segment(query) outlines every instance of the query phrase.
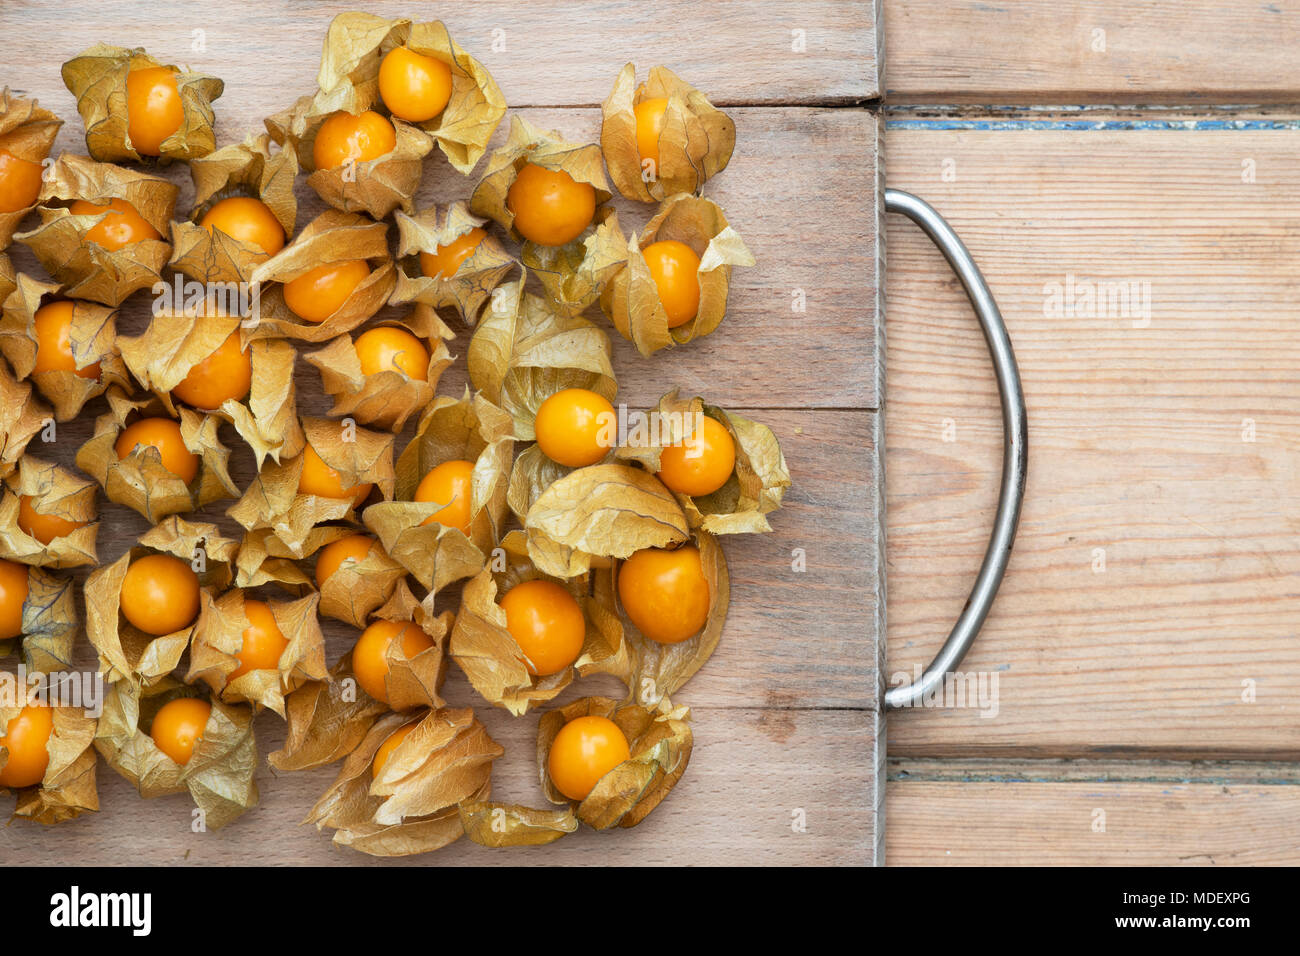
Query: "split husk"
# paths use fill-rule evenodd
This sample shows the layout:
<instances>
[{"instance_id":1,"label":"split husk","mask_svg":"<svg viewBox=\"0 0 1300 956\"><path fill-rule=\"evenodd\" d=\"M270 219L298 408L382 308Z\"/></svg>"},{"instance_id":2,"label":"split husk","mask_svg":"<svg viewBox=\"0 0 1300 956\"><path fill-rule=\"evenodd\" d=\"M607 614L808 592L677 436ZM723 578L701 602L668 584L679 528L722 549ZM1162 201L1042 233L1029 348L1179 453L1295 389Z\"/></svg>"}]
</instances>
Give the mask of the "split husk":
<instances>
[{"instance_id":1,"label":"split husk","mask_svg":"<svg viewBox=\"0 0 1300 956\"><path fill-rule=\"evenodd\" d=\"M551 782L548 771L548 760L551 746L565 723L582 716L599 716L612 720L626 735L631 753L629 759L618 765L601 778L586 798L577 804L575 813L579 821L601 830L616 826L628 828L642 821L671 791L687 767L693 746L689 707L673 707L666 698L652 709L635 704L619 705L609 698L588 697L544 714L538 724L537 754L541 784L548 799L555 804L572 804Z\"/></svg>"},{"instance_id":2,"label":"split husk","mask_svg":"<svg viewBox=\"0 0 1300 956\"><path fill-rule=\"evenodd\" d=\"M95 735L95 747L113 769L134 785L142 797L148 799L188 791L202 814L201 820L204 830L223 827L257 804L259 797L254 777L258 761L251 708L226 704L199 690L168 678L151 686L141 686L128 681L116 682L110 687ZM187 764L179 765L157 747L147 731L160 708L177 697L197 697L211 702L211 714Z\"/></svg>"},{"instance_id":3,"label":"split husk","mask_svg":"<svg viewBox=\"0 0 1300 956\"><path fill-rule=\"evenodd\" d=\"M396 281L394 268L387 244L387 225L352 213L328 210L310 222L294 240L273 257L255 268L251 281L260 288L258 318L245 324L245 339L281 337L319 343L351 331L370 318L385 305ZM291 311L285 303L283 285L321 266L365 259L372 270L357 286L339 309L320 323L307 322Z\"/></svg>"},{"instance_id":4,"label":"split husk","mask_svg":"<svg viewBox=\"0 0 1300 956\"><path fill-rule=\"evenodd\" d=\"M456 617L452 611L434 614L432 598L423 603L416 600L404 581L399 581L390 600L374 612L372 624L377 620L414 623L429 637L432 646L419 651L414 657L408 657L400 641L393 640L387 645L385 656L387 667L384 684L388 708L397 711L442 707L445 702L439 693L447 673L447 644ZM352 677L350 669L344 680ZM350 666L351 653L347 658Z\"/></svg>"},{"instance_id":5,"label":"split husk","mask_svg":"<svg viewBox=\"0 0 1300 956\"><path fill-rule=\"evenodd\" d=\"M601 144L611 180L625 197L649 203L677 193L697 193L704 183L726 167L736 144L734 121L711 105L705 95L662 66L651 67L646 83L638 87L634 63L625 64L602 108ZM637 145L635 106L652 97L668 99L658 143L658 166L652 158L643 161Z\"/></svg>"},{"instance_id":6,"label":"split husk","mask_svg":"<svg viewBox=\"0 0 1300 956\"><path fill-rule=\"evenodd\" d=\"M0 90L0 149L21 160L43 165L53 145L63 121L49 111L39 107L36 100L12 96L7 86ZM10 212L0 212L0 252L8 247L20 223L37 204L34 200L29 206Z\"/></svg>"},{"instance_id":7,"label":"split husk","mask_svg":"<svg viewBox=\"0 0 1300 956\"><path fill-rule=\"evenodd\" d=\"M4 301L0 323L0 350L20 378L30 378L44 398L53 406L55 421L64 422L75 418L89 400L102 394L112 385L128 391L133 388L116 341L116 310L94 302L72 300L73 312L69 329L69 342L77 370L98 364L101 372L95 377L84 377L72 371L57 369L34 372L38 349L35 315L43 305L61 297L59 284L42 282L25 274L18 274L15 289Z\"/></svg>"},{"instance_id":8,"label":"split husk","mask_svg":"<svg viewBox=\"0 0 1300 956\"><path fill-rule=\"evenodd\" d=\"M411 217L399 211L395 213L399 237L397 282L389 303L396 305L417 302L436 308L453 306L467 325L473 328L484 305L508 273L518 265L492 233L486 232L469 257L461 261L452 275L425 276L420 259L420 253L431 254L484 224L487 220L471 215L465 202L458 201L450 204L433 206Z\"/></svg>"},{"instance_id":9,"label":"split husk","mask_svg":"<svg viewBox=\"0 0 1300 956\"><path fill-rule=\"evenodd\" d=\"M239 492L228 472L229 450L219 440L220 419L210 414L202 414L185 407L179 407L179 425L185 448L199 457L198 470L193 480L188 483L164 467L158 450L151 446L137 445L122 458L118 458L115 447L121 432L139 417L169 417L162 401L149 397L133 400L114 387L108 393L109 411L96 419L94 435L76 452L76 465L99 483L111 501L128 506L156 524L168 515L193 511L214 500L236 497Z\"/></svg>"},{"instance_id":10,"label":"split husk","mask_svg":"<svg viewBox=\"0 0 1300 956\"><path fill-rule=\"evenodd\" d=\"M379 719L344 763L335 781L312 809L305 822L334 829L333 842L376 856L393 857L433 851L457 840L464 832L457 806L463 801L483 801L490 795L491 763L504 752L469 709L438 709L419 717L395 714ZM381 744L395 731L412 722L416 727L394 749L377 778L372 773L372 761Z\"/></svg>"},{"instance_id":11,"label":"split husk","mask_svg":"<svg viewBox=\"0 0 1300 956\"><path fill-rule=\"evenodd\" d=\"M592 226L577 238L562 246L544 246L530 241L524 243L521 254L522 264L537 275L551 302L561 312L574 315L580 314L599 299L608 284L625 266L629 255L626 237L620 227L617 214L605 207L597 213Z\"/></svg>"},{"instance_id":12,"label":"split husk","mask_svg":"<svg viewBox=\"0 0 1300 956\"><path fill-rule=\"evenodd\" d=\"M22 606L21 637L0 641L0 657L7 656L17 650L21 652L23 664L30 673L51 673L73 670L73 651L81 625L75 605L76 584L71 578L56 574L40 567L27 568L28 591Z\"/></svg>"},{"instance_id":13,"label":"split husk","mask_svg":"<svg viewBox=\"0 0 1300 956\"><path fill-rule=\"evenodd\" d=\"M53 442L56 432L55 422L51 412L33 393L32 384L14 378L6 361L0 361L0 435L5 437L0 443L0 478L7 478L16 468L28 444L39 433Z\"/></svg>"},{"instance_id":14,"label":"split husk","mask_svg":"<svg viewBox=\"0 0 1300 956\"><path fill-rule=\"evenodd\" d=\"M162 272L170 257L169 229L179 189L166 179L107 163L97 163L84 156L63 154L47 169L40 196L40 225L32 230L14 235L14 239L28 246L45 269L63 287L62 294L70 298L88 300L115 307L137 290L149 288L162 281ZM104 207L114 198L128 202L159 235L159 239L146 239L112 251L84 238L87 231L113 212L73 215L68 208L78 198Z\"/></svg>"},{"instance_id":15,"label":"split husk","mask_svg":"<svg viewBox=\"0 0 1300 956\"><path fill-rule=\"evenodd\" d=\"M29 454L20 459L18 471L5 480L8 493L0 500L0 557L30 565L61 569L98 564L96 541L99 527L94 483L55 464L41 460ZM53 537L47 545L24 531L19 524L20 495L28 497L35 513L82 524L67 534Z\"/></svg>"},{"instance_id":16,"label":"split husk","mask_svg":"<svg viewBox=\"0 0 1300 956\"><path fill-rule=\"evenodd\" d=\"M210 232L198 223L216 203L231 197L244 196L259 199L267 205L288 238L293 236L297 212L294 183L298 170L295 152L289 149L271 152L269 134L248 137L241 143L230 144L189 164L196 194L190 220L171 223L172 255L169 265L178 271L200 282L249 282L256 267L270 258L259 245L238 241L219 229Z\"/></svg>"},{"instance_id":17,"label":"split husk","mask_svg":"<svg viewBox=\"0 0 1300 956\"><path fill-rule=\"evenodd\" d=\"M96 160L108 162L139 161L145 158L134 148L128 135L127 90L128 74L134 70L166 66L176 71L176 83L183 110L183 118L178 128L162 142L159 161L188 160L207 155L215 148L213 101L222 95L225 83L216 77L181 70L170 64L163 64L139 48L130 49L97 43L62 65L63 83L75 97L85 130L87 150Z\"/></svg>"},{"instance_id":18,"label":"split husk","mask_svg":"<svg viewBox=\"0 0 1300 956\"><path fill-rule=\"evenodd\" d=\"M336 761L353 752L379 717L390 712L387 706L363 693L351 675L350 654L346 654L324 680L307 682L286 698L287 737L281 749L268 755L268 763L278 771L292 771L313 769Z\"/></svg>"},{"instance_id":19,"label":"split husk","mask_svg":"<svg viewBox=\"0 0 1300 956\"><path fill-rule=\"evenodd\" d=\"M198 619L180 630L161 636L150 635L136 628L120 612L120 597L123 581L131 563L139 557L153 553L171 555L189 564L198 577L201 592L210 597L223 591L231 584L237 542L222 536L217 526L208 523L192 522L173 516L152 528L139 538L139 543L115 562L91 573L85 582L84 592L87 611L87 636L99 655L99 672L110 682L128 681L148 685L156 684L177 668L198 623Z\"/></svg>"},{"instance_id":20,"label":"split husk","mask_svg":"<svg viewBox=\"0 0 1300 956\"><path fill-rule=\"evenodd\" d=\"M53 726L47 746L49 759L43 779L38 785L18 789L13 817L27 819L46 825L54 825L99 808L96 780L96 755L92 745L96 730L97 721L77 708L60 706L53 708ZM4 727L21 712L23 707L0 705L0 729ZM0 771L7 762L7 751L0 745ZM7 789L0 787L0 794L9 793Z\"/></svg>"},{"instance_id":21,"label":"split husk","mask_svg":"<svg viewBox=\"0 0 1300 956\"><path fill-rule=\"evenodd\" d=\"M724 320L732 266L754 266L755 260L735 230L728 223L721 209L709 199L679 194L666 199L657 214L647 224L638 241L634 235L628 242L626 267L614 276L601 295L601 308L623 336L633 342L645 357L664 347L683 344L712 333ZM672 329L641 249L655 241L676 240L690 247L701 260L697 273L701 298L695 318Z\"/></svg>"}]
</instances>

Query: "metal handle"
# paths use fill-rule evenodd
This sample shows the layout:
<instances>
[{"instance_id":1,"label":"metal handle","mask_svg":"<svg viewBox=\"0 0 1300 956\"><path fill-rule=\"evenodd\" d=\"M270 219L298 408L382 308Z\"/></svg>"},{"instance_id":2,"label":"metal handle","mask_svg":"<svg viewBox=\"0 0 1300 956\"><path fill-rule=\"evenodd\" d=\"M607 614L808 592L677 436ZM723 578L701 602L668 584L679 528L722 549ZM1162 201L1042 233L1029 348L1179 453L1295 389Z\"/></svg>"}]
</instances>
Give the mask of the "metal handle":
<instances>
[{"instance_id":1,"label":"metal handle","mask_svg":"<svg viewBox=\"0 0 1300 956\"><path fill-rule=\"evenodd\" d=\"M886 690L885 705L889 710L916 705L961 662L979 632L994 601L1010 557L1025 489L1027 468L1027 413L1017 366L1008 334L999 310L979 270L962 241L937 211L922 199L901 190L887 189L885 195L886 211L903 214L920 226L942 253L964 287L979 320L994 367L1001 400L1004 435L1004 451L1000 493L992 534L981 566L969 598L943 646L918 681Z\"/></svg>"}]
</instances>

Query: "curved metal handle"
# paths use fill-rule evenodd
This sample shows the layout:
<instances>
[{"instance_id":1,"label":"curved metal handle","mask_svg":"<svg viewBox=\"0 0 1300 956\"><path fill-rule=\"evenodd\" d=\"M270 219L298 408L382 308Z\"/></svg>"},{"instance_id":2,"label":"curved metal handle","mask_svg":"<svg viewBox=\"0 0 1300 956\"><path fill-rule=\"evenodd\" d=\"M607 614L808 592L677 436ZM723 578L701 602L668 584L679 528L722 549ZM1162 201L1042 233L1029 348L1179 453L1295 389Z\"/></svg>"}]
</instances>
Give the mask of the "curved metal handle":
<instances>
[{"instance_id":1,"label":"curved metal handle","mask_svg":"<svg viewBox=\"0 0 1300 956\"><path fill-rule=\"evenodd\" d=\"M1027 468L1027 413L1017 366L1008 334L999 310L979 270L962 241L934 208L917 196L889 188L885 193L886 211L903 214L920 226L943 254L961 282L978 317L994 367L1001 400L1004 434L1004 452L1000 493L992 535L970 596L944 645L918 681L886 690L885 705L888 710L916 705L960 663L982 627L995 598L1010 557L1025 489Z\"/></svg>"}]
</instances>

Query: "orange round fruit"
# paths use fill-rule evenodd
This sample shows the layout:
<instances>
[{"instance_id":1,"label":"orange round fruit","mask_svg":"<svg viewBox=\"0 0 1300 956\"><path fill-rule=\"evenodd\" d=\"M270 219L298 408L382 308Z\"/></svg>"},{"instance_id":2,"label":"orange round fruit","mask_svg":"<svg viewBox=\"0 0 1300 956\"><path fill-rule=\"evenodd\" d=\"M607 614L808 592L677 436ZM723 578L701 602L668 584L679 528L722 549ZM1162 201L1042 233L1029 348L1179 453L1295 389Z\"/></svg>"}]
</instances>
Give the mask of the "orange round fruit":
<instances>
[{"instance_id":1,"label":"orange round fruit","mask_svg":"<svg viewBox=\"0 0 1300 956\"><path fill-rule=\"evenodd\" d=\"M179 423L167 418L144 418L136 421L123 430L116 443L115 450L119 459L125 458L138 446L152 446L160 452L162 466L188 484L193 481L198 472L199 458L185 446Z\"/></svg>"},{"instance_id":2,"label":"orange round fruit","mask_svg":"<svg viewBox=\"0 0 1300 956\"><path fill-rule=\"evenodd\" d=\"M37 310L33 317L33 325L37 343L37 350L33 373L52 371L69 371L82 378L97 379L100 374L100 363L96 362L81 368L77 367L71 340L71 328L76 304L67 300L48 303Z\"/></svg>"},{"instance_id":3,"label":"orange round fruit","mask_svg":"<svg viewBox=\"0 0 1300 956\"><path fill-rule=\"evenodd\" d=\"M582 388L567 388L552 394L540 406L535 417L534 427L537 441L543 452L556 463L569 467L582 467L600 461L617 442L617 416L611 403L599 394Z\"/></svg>"},{"instance_id":4,"label":"orange round fruit","mask_svg":"<svg viewBox=\"0 0 1300 956\"><path fill-rule=\"evenodd\" d=\"M524 654L526 667L534 676L547 676L560 672L577 660L584 644L586 627L584 614L576 599L562 586L552 581L536 579L519 583L506 592L499 602L506 615L508 630Z\"/></svg>"},{"instance_id":5,"label":"orange round fruit","mask_svg":"<svg viewBox=\"0 0 1300 956\"><path fill-rule=\"evenodd\" d=\"M43 169L41 164L21 159L5 150L0 150L0 213L16 212L28 208L36 203L41 187Z\"/></svg>"},{"instance_id":6,"label":"orange round fruit","mask_svg":"<svg viewBox=\"0 0 1300 956\"><path fill-rule=\"evenodd\" d=\"M341 499L351 499L354 507L359 506L370 493L373 485L369 483L359 483L346 489L342 486L339 472L325 463L310 445L306 445L304 452L298 487L298 493L321 497Z\"/></svg>"},{"instance_id":7,"label":"orange round fruit","mask_svg":"<svg viewBox=\"0 0 1300 956\"><path fill-rule=\"evenodd\" d=\"M700 259L689 246L677 240L663 240L652 243L644 248L642 254L657 289L660 301L667 315L669 328L676 328L694 319L698 312L701 294L698 273Z\"/></svg>"},{"instance_id":8,"label":"orange round fruit","mask_svg":"<svg viewBox=\"0 0 1300 956\"><path fill-rule=\"evenodd\" d=\"M190 369L183 380L172 389L172 396L196 408L205 409L218 409L227 400L239 400L248 395L251 387L252 370L249 349L241 348L239 331L236 330L210 355Z\"/></svg>"},{"instance_id":9,"label":"orange round fruit","mask_svg":"<svg viewBox=\"0 0 1300 956\"><path fill-rule=\"evenodd\" d=\"M514 217L514 227L523 237L543 246L562 246L578 237L592 222L596 205L595 189L590 183L578 182L562 170L550 170L530 162L520 169L507 194L507 206Z\"/></svg>"},{"instance_id":10,"label":"orange round fruit","mask_svg":"<svg viewBox=\"0 0 1300 956\"><path fill-rule=\"evenodd\" d=\"M269 207L259 199L245 196L232 196L217 202L205 213L200 222L200 226L212 235L218 230L240 243L257 247L268 256L274 255L284 247L286 239L284 228Z\"/></svg>"},{"instance_id":11,"label":"orange round fruit","mask_svg":"<svg viewBox=\"0 0 1300 956\"><path fill-rule=\"evenodd\" d=\"M383 703L388 703L386 683L389 667L386 656L390 645L394 640L400 640L401 653L409 659L434 646L427 634L412 622L400 622L380 619L375 621L363 631L353 649L351 665L358 683L365 692L373 698Z\"/></svg>"},{"instance_id":12,"label":"orange round fruit","mask_svg":"<svg viewBox=\"0 0 1300 956\"><path fill-rule=\"evenodd\" d=\"M354 345L363 375L373 375L385 370L397 370L412 380L427 381L429 358L428 351L417 337L404 329L388 326L381 326L365 331L355 341Z\"/></svg>"},{"instance_id":13,"label":"orange round fruit","mask_svg":"<svg viewBox=\"0 0 1300 956\"><path fill-rule=\"evenodd\" d=\"M181 697L172 700L161 707L155 715L151 726L150 735L155 745L177 764L184 766L190 761L195 747L201 739L211 713L211 705L207 702L193 697Z\"/></svg>"},{"instance_id":14,"label":"orange round fruit","mask_svg":"<svg viewBox=\"0 0 1300 956\"><path fill-rule=\"evenodd\" d=\"M735 467L735 443L728 429L714 418L704 415L696 429L682 443L665 448L661 455L658 477L670 490L690 496L708 495L722 487L730 477Z\"/></svg>"},{"instance_id":15,"label":"orange round fruit","mask_svg":"<svg viewBox=\"0 0 1300 956\"><path fill-rule=\"evenodd\" d=\"M286 306L305 321L319 324L339 310L356 289L372 273L367 260L359 259L321 265L284 284L283 293Z\"/></svg>"},{"instance_id":16,"label":"orange round fruit","mask_svg":"<svg viewBox=\"0 0 1300 956\"><path fill-rule=\"evenodd\" d=\"M421 270L425 276L434 277L451 278L457 271L462 263L472 255L486 236L486 231L480 227L475 227L445 245L436 247L432 253L422 252L419 255Z\"/></svg>"},{"instance_id":17,"label":"orange round fruit","mask_svg":"<svg viewBox=\"0 0 1300 956\"><path fill-rule=\"evenodd\" d=\"M22 632L23 607L28 597L29 585L29 572L27 566L0 558L0 640L6 640L20 636Z\"/></svg>"},{"instance_id":18,"label":"orange round fruit","mask_svg":"<svg viewBox=\"0 0 1300 956\"><path fill-rule=\"evenodd\" d=\"M384 740L374 755L372 765L372 779L378 778L392 754L406 737L413 731L418 724L412 723L401 727Z\"/></svg>"},{"instance_id":19,"label":"orange round fruit","mask_svg":"<svg viewBox=\"0 0 1300 956\"><path fill-rule=\"evenodd\" d=\"M33 703L23 707L19 714L8 722L4 736L0 736L0 745L7 750L7 761L0 771L0 786L14 789L39 785L42 781L49 763L48 744L53 731L53 709L42 703Z\"/></svg>"},{"instance_id":20,"label":"orange round fruit","mask_svg":"<svg viewBox=\"0 0 1300 956\"><path fill-rule=\"evenodd\" d=\"M703 571L699 549L691 544L672 550L649 548L635 552L624 561L618 570L618 591L623 608L632 622L644 636L663 644L679 643L695 635L707 622L710 603L709 585Z\"/></svg>"},{"instance_id":21,"label":"orange round fruit","mask_svg":"<svg viewBox=\"0 0 1300 956\"><path fill-rule=\"evenodd\" d=\"M464 460L449 460L438 465L429 471L421 481L416 490L414 500L420 502L446 503L444 507L420 523L424 525L436 523L459 529L468 536L471 530L472 504L472 479L474 463Z\"/></svg>"},{"instance_id":22,"label":"orange round fruit","mask_svg":"<svg viewBox=\"0 0 1300 956\"><path fill-rule=\"evenodd\" d=\"M571 720L563 726L552 743L547 762L548 771L551 781L562 794L572 800L584 801L600 779L630 757L630 749L624 733L612 720L598 716L583 716Z\"/></svg>"},{"instance_id":23,"label":"orange round fruit","mask_svg":"<svg viewBox=\"0 0 1300 956\"><path fill-rule=\"evenodd\" d=\"M36 511L32 504L32 497L28 495L20 495L19 500L18 525L22 531L47 546L54 538L65 536L77 529L85 526L87 522L66 519L54 514L46 514Z\"/></svg>"},{"instance_id":24,"label":"orange round fruit","mask_svg":"<svg viewBox=\"0 0 1300 956\"><path fill-rule=\"evenodd\" d=\"M350 163L368 162L392 152L396 146L396 135L392 123L376 111L368 111L355 115L341 111L331 115L320 126L313 144L313 161L316 169L334 169Z\"/></svg>"},{"instance_id":25,"label":"orange round fruit","mask_svg":"<svg viewBox=\"0 0 1300 956\"><path fill-rule=\"evenodd\" d=\"M380 96L392 115L412 123L425 122L441 114L448 104L452 91L452 73L450 67L441 60L417 53L405 47L395 47L381 61L378 77Z\"/></svg>"},{"instance_id":26,"label":"orange round fruit","mask_svg":"<svg viewBox=\"0 0 1300 956\"><path fill-rule=\"evenodd\" d=\"M240 666L226 678L228 684L254 670L273 670L277 668L281 657L288 645L288 641L277 624L270 606L259 600L245 599L243 608L250 625L242 632L242 646L236 657Z\"/></svg>"},{"instance_id":27,"label":"orange round fruit","mask_svg":"<svg viewBox=\"0 0 1300 956\"><path fill-rule=\"evenodd\" d=\"M190 565L172 555L150 554L135 559L128 568L121 587L119 606L126 619L138 629L154 636L170 634L188 627L198 617L200 601L199 579Z\"/></svg>"},{"instance_id":28,"label":"orange round fruit","mask_svg":"<svg viewBox=\"0 0 1300 956\"><path fill-rule=\"evenodd\" d=\"M97 215L104 214L104 218L87 230L83 237L87 242L95 244L108 251L116 251L128 245L149 240L159 240L162 236L151 224L140 215L133 205L123 199L112 198L107 205L100 205L83 200L75 200L68 209L72 215Z\"/></svg>"},{"instance_id":29,"label":"orange round fruit","mask_svg":"<svg viewBox=\"0 0 1300 956\"><path fill-rule=\"evenodd\" d=\"M641 160L651 160L654 164L657 172L660 157L659 152L659 140L662 130L668 104L668 98L657 97L644 100L634 106L637 148Z\"/></svg>"},{"instance_id":30,"label":"orange round fruit","mask_svg":"<svg viewBox=\"0 0 1300 956\"><path fill-rule=\"evenodd\" d=\"M315 570L317 586L322 588L326 580L334 574L345 561L350 559L356 562L364 560L376 543L376 539L366 535L357 534L341 538L322 548L318 555Z\"/></svg>"},{"instance_id":31,"label":"orange round fruit","mask_svg":"<svg viewBox=\"0 0 1300 956\"><path fill-rule=\"evenodd\" d=\"M133 148L141 155L157 156L161 154L163 142L180 128L184 118L184 111L177 84L176 71L168 67L132 69L127 75L127 134Z\"/></svg>"}]
</instances>

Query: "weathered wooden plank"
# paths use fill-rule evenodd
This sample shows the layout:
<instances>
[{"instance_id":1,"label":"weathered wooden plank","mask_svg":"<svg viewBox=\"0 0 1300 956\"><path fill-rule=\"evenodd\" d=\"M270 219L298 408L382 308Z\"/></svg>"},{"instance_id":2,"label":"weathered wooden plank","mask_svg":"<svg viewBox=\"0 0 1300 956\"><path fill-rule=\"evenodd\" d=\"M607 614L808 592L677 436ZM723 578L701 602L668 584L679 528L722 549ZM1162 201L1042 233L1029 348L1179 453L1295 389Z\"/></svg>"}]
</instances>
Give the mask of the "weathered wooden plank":
<instances>
[{"instance_id":1,"label":"weathered wooden plank","mask_svg":"<svg viewBox=\"0 0 1300 956\"><path fill-rule=\"evenodd\" d=\"M1152 0L1118 3L1107 0L1061 0L1048 4L1025 0L985 3L978 0L885 0L883 10L888 49L885 85L890 103L982 104L1175 103L1214 104L1293 103L1300 99L1300 73L1296 72L1294 52L1300 40L1300 10L1293 4L1234 0L1184 0L1173 4Z\"/></svg>"},{"instance_id":2,"label":"weathered wooden plank","mask_svg":"<svg viewBox=\"0 0 1300 956\"><path fill-rule=\"evenodd\" d=\"M954 224L984 271L1008 324L1021 368L1030 415L1030 477L1020 534L1001 595L964 669L1000 677L998 717L982 719L977 710L934 709L898 715L890 727L890 755L969 756L974 754L1268 756L1292 759L1300 752L1300 728L1290 714L1300 686L1300 645L1295 638L1300 599L1300 549L1296 548L1300 410L1293 385L1300 366L1294 262L1300 250L1300 131L1063 132L1046 130L945 132L898 128L887 133L892 185L924 194ZM887 460L891 673L930 659L962 606L985 546L996 497L1002 440L995 388L982 337L959 288L920 231L900 219L889 224ZM1108 302L1057 316L1052 299L1072 278L1137 284L1129 315Z\"/></svg>"}]
</instances>

